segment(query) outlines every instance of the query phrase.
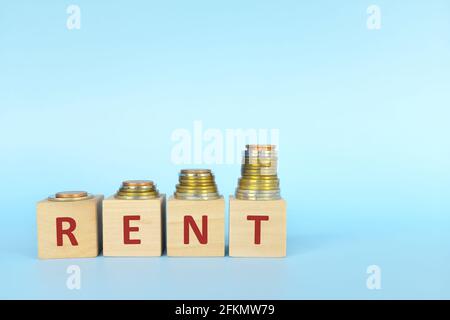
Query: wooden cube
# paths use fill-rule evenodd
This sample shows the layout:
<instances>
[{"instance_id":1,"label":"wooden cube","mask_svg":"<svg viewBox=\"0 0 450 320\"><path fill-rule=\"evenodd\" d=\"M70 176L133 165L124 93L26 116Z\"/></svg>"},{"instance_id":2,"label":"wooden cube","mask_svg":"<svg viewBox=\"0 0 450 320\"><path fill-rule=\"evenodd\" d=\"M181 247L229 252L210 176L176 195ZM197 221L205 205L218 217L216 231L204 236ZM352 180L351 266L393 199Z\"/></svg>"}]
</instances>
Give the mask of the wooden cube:
<instances>
[{"instance_id":1,"label":"wooden cube","mask_svg":"<svg viewBox=\"0 0 450 320\"><path fill-rule=\"evenodd\" d=\"M161 256L163 249L163 224L165 212L165 196L161 194L158 198L141 200L128 200L118 199L112 196L103 201L103 256Z\"/></svg>"},{"instance_id":2,"label":"wooden cube","mask_svg":"<svg viewBox=\"0 0 450 320\"><path fill-rule=\"evenodd\" d=\"M167 256L224 256L225 250L225 202L223 197L213 200L183 200L170 197L167 203Z\"/></svg>"},{"instance_id":3,"label":"wooden cube","mask_svg":"<svg viewBox=\"0 0 450 320\"><path fill-rule=\"evenodd\" d=\"M236 257L282 257L286 256L286 203L283 199L277 200L240 200L230 195L229 204L229 255Z\"/></svg>"},{"instance_id":4,"label":"wooden cube","mask_svg":"<svg viewBox=\"0 0 450 320\"><path fill-rule=\"evenodd\" d=\"M97 195L89 199L74 201L52 201L45 199L37 203L37 223L38 245L38 255L40 259L96 257L99 253L99 249L101 246L101 203L103 199L103 195Z\"/></svg>"}]
</instances>

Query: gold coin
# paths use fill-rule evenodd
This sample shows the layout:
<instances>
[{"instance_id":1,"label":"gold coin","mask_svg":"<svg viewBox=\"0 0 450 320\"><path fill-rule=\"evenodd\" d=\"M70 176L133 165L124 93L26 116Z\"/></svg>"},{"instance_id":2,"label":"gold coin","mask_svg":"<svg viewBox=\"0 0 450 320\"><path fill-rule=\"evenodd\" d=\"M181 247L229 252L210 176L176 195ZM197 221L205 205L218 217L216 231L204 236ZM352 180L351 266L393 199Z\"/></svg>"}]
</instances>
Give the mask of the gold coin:
<instances>
[{"instance_id":1,"label":"gold coin","mask_svg":"<svg viewBox=\"0 0 450 320\"><path fill-rule=\"evenodd\" d=\"M272 164L268 163L269 164L260 163L256 163L258 164L246 164L241 167L244 170L272 170L276 171L277 167Z\"/></svg>"},{"instance_id":2,"label":"gold coin","mask_svg":"<svg viewBox=\"0 0 450 320\"><path fill-rule=\"evenodd\" d=\"M176 198L181 199L187 199L192 200L201 199L201 200L217 198L219 196L216 185L214 176L210 169L184 169L180 171L179 178L179 184L176 185L176 190L174 194Z\"/></svg>"},{"instance_id":3,"label":"gold coin","mask_svg":"<svg viewBox=\"0 0 450 320\"><path fill-rule=\"evenodd\" d=\"M206 179L201 179L195 180L197 179L187 180L179 179L179 183L182 184L190 185L203 184L215 184L215 181L212 179L204 180Z\"/></svg>"},{"instance_id":4,"label":"gold coin","mask_svg":"<svg viewBox=\"0 0 450 320\"><path fill-rule=\"evenodd\" d=\"M123 192L139 193L152 192L156 190L155 188L133 188L123 187L118 191Z\"/></svg>"},{"instance_id":5,"label":"gold coin","mask_svg":"<svg viewBox=\"0 0 450 320\"><path fill-rule=\"evenodd\" d=\"M182 175L209 175L211 174L211 170L207 169L182 169L180 173Z\"/></svg>"},{"instance_id":6,"label":"gold coin","mask_svg":"<svg viewBox=\"0 0 450 320\"><path fill-rule=\"evenodd\" d=\"M253 166L243 165L241 168L242 171L249 172L259 172L261 171L274 172L274 176L276 174L277 170L277 168L272 166L263 166L257 165L259 166Z\"/></svg>"},{"instance_id":7,"label":"gold coin","mask_svg":"<svg viewBox=\"0 0 450 320\"><path fill-rule=\"evenodd\" d=\"M123 186L130 186L134 187L139 186L151 186L153 185L153 181L147 180L127 180L122 183Z\"/></svg>"},{"instance_id":8,"label":"gold coin","mask_svg":"<svg viewBox=\"0 0 450 320\"><path fill-rule=\"evenodd\" d=\"M199 188L197 189L210 188L216 187L216 185L214 184L201 185L199 184L193 184L189 185L185 184L177 184L176 187L181 187L194 189Z\"/></svg>"},{"instance_id":9,"label":"gold coin","mask_svg":"<svg viewBox=\"0 0 450 320\"><path fill-rule=\"evenodd\" d=\"M180 176L179 179L180 181L184 181L187 183L194 181L214 181L214 177L212 176Z\"/></svg>"},{"instance_id":10,"label":"gold coin","mask_svg":"<svg viewBox=\"0 0 450 320\"><path fill-rule=\"evenodd\" d=\"M120 190L118 193L118 194L122 195L126 195L131 196L136 195L136 196L152 194L156 194L156 191L139 192L128 192Z\"/></svg>"},{"instance_id":11,"label":"gold coin","mask_svg":"<svg viewBox=\"0 0 450 320\"><path fill-rule=\"evenodd\" d=\"M175 190L194 190L203 191L208 190L217 191L217 187L206 187L208 188L202 187L189 187L183 186L179 186L175 188L177 189Z\"/></svg>"},{"instance_id":12,"label":"gold coin","mask_svg":"<svg viewBox=\"0 0 450 320\"><path fill-rule=\"evenodd\" d=\"M191 188L202 188L215 187L216 185L215 183L209 184L186 184L180 183L179 186L181 186Z\"/></svg>"},{"instance_id":13,"label":"gold coin","mask_svg":"<svg viewBox=\"0 0 450 320\"><path fill-rule=\"evenodd\" d=\"M246 147L249 150L268 150L270 151L275 150L276 146L275 145L265 144L247 144Z\"/></svg>"},{"instance_id":14,"label":"gold coin","mask_svg":"<svg viewBox=\"0 0 450 320\"><path fill-rule=\"evenodd\" d=\"M262 179L245 177L245 176L238 180L239 183L259 184L272 184L277 183L280 181L277 179Z\"/></svg>"},{"instance_id":15,"label":"gold coin","mask_svg":"<svg viewBox=\"0 0 450 320\"><path fill-rule=\"evenodd\" d=\"M240 179L243 181L252 181L256 180L261 181L266 181L268 182L272 181L276 181L280 180L276 177L278 176L271 175L267 175L265 176L261 175L259 176L244 176Z\"/></svg>"},{"instance_id":16,"label":"gold coin","mask_svg":"<svg viewBox=\"0 0 450 320\"><path fill-rule=\"evenodd\" d=\"M241 169L241 178L238 179L238 186L235 193L236 198L248 200L263 200L278 199L280 198L279 181L277 174L277 169L278 159L275 145L267 144L248 144L243 154Z\"/></svg>"},{"instance_id":17,"label":"gold coin","mask_svg":"<svg viewBox=\"0 0 450 320\"><path fill-rule=\"evenodd\" d=\"M261 188L259 189L267 188L265 189L269 188L270 189L277 188L279 187L278 183L274 184L259 184L257 183L253 184L241 183L240 182L239 187L244 188L254 188L256 189Z\"/></svg>"},{"instance_id":18,"label":"gold coin","mask_svg":"<svg viewBox=\"0 0 450 320\"><path fill-rule=\"evenodd\" d=\"M179 182L182 184L192 184L190 185L199 184L214 184L215 182L215 181L211 179L205 180L206 179L202 179L194 180L196 179L188 180L179 179Z\"/></svg>"},{"instance_id":19,"label":"gold coin","mask_svg":"<svg viewBox=\"0 0 450 320\"><path fill-rule=\"evenodd\" d=\"M268 180L252 179L248 179L242 178L238 180L239 183L246 184L254 184L269 185L278 184L278 179Z\"/></svg>"},{"instance_id":20,"label":"gold coin","mask_svg":"<svg viewBox=\"0 0 450 320\"><path fill-rule=\"evenodd\" d=\"M196 200L194 201L201 200L215 200L220 198L221 197L217 195L211 196L201 196L197 195L193 196L185 196L175 195L176 200L177 199L184 200Z\"/></svg>"},{"instance_id":21,"label":"gold coin","mask_svg":"<svg viewBox=\"0 0 450 320\"><path fill-rule=\"evenodd\" d=\"M240 184L239 187L241 189L246 189L263 190L275 190L279 189L279 186L277 185L256 185Z\"/></svg>"},{"instance_id":22,"label":"gold coin","mask_svg":"<svg viewBox=\"0 0 450 320\"><path fill-rule=\"evenodd\" d=\"M119 195L115 195L115 198L123 200L144 200L153 199L157 198L157 195L135 196Z\"/></svg>"},{"instance_id":23,"label":"gold coin","mask_svg":"<svg viewBox=\"0 0 450 320\"><path fill-rule=\"evenodd\" d=\"M55 198L80 198L87 197L88 195L88 193L84 191L62 191L64 192L59 192L55 194Z\"/></svg>"},{"instance_id":24,"label":"gold coin","mask_svg":"<svg viewBox=\"0 0 450 320\"><path fill-rule=\"evenodd\" d=\"M136 200L153 199L158 197L159 193L153 181L149 180L127 180L122 182L122 185L118 192L115 194L115 198L125 200Z\"/></svg>"},{"instance_id":25,"label":"gold coin","mask_svg":"<svg viewBox=\"0 0 450 320\"><path fill-rule=\"evenodd\" d=\"M256 170L252 171L246 170L242 170L241 172L243 176L272 176L276 175L276 172L272 170Z\"/></svg>"}]
</instances>

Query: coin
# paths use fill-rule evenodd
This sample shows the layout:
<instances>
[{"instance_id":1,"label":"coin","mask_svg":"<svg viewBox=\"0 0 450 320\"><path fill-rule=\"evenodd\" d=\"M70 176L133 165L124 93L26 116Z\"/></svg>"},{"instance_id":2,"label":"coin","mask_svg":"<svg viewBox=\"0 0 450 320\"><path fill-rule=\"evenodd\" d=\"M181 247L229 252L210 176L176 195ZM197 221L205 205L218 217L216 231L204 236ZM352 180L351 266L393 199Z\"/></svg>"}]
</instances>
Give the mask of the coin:
<instances>
[{"instance_id":1,"label":"coin","mask_svg":"<svg viewBox=\"0 0 450 320\"><path fill-rule=\"evenodd\" d=\"M87 192L83 191L63 191L55 194L55 197L58 198L78 198L85 197L89 194Z\"/></svg>"},{"instance_id":2,"label":"coin","mask_svg":"<svg viewBox=\"0 0 450 320\"><path fill-rule=\"evenodd\" d=\"M271 200L280 198L279 180L277 176L277 169L278 159L275 145L247 145L242 157L241 176L238 180L238 186L235 193L237 199L252 200Z\"/></svg>"},{"instance_id":3,"label":"coin","mask_svg":"<svg viewBox=\"0 0 450 320\"><path fill-rule=\"evenodd\" d=\"M137 187L125 186L127 187L121 187L120 190L130 192L146 192L154 190L154 186L148 187L150 186L140 187L135 186Z\"/></svg>"},{"instance_id":4,"label":"coin","mask_svg":"<svg viewBox=\"0 0 450 320\"><path fill-rule=\"evenodd\" d=\"M53 201L62 201L60 202L67 201L67 202L74 201L92 199L94 196L84 191L60 191L62 192L58 192L54 195L48 197L48 200Z\"/></svg>"},{"instance_id":5,"label":"coin","mask_svg":"<svg viewBox=\"0 0 450 320\"><path fill-rule=\"evenodd\" d=\"M176 190L174 194L175 198L179 199L190 200L210 200L219 198L220 196L218 192L217 187L214 176L210 169L182 169L179 174L179 182L176 186Z\"/></svg>"},{"instance_id":6,"label":"coin","mask_svg":"<svg viewBox=\"0 0 450 320\"><path fill-rule=\"evenodd\" d=\"M193 177L200 176L204 176L206 177L211 176L211 170L207 169L184 169L180 171L180 176L195 176Z\"/></svg>"},{"instance_id":7,"label":"coin","mask_svg":"<svg viewBox=\"0 0 450 320\"><path fill-rule=\"evenodd\" d=\"M276 146L275 145L259 144L247 144L246 147L247 151L252 150L258 150L271 151L275 150Z\"/></svg>"},{"instance_id":8,"label":"coin","mask_svg":"<svg viewBox=\"0 0 450 320\"><path fill-rule=\"evenodd\" d=\"M125 200L140 200L153 199L158 197L159 193L153 181L149 180L127 180L122 182L120 189L116 192L115 198Z\"/></svg>"},{"instance_id":9,"label":"coin","mask_svg":"<svg viewBox=\"0 0 450 320\"><path fill-rule=\"evenodd\" d=\"M116 194L123 196L138 196L136 197L143 196L156 195L156 193L155 191L137 192L132 192L120 191Z\"/></svg>"},{"instance_id":10,"label":"coin","mask_svg":"<svg viewBox=\"0 0 450 320\"><path fill-rule=\"evenodd\" d=\"M115 196L115 198L125 200L131 200L131 199L135 200L139 200L154 199L158 197L158 194L147 194L135 195L117 193Z\"/></svg>"},{"instance_id":11,"label":"coin","mask_svg":"<svg viewBox=\"0 0 450 320\"><path fill-rule=\"evenodd\" d=\"M239 190L240 189L236 190L236 197L243 200L271 200L280 199L280 195L279 191L271 190L273 191L255 191Z\"/></svg>"},{"instance_id":12,"label":"coin","mask_svg":"<svg viewBox=\"0 0 450 320\"><path fill-rule=\"evenodd\" d=\"M122 186L138 187L139 186L151 186L153 185L153 181L149 180L127 180L122 183Z\"/></svg>"}]
</instances>

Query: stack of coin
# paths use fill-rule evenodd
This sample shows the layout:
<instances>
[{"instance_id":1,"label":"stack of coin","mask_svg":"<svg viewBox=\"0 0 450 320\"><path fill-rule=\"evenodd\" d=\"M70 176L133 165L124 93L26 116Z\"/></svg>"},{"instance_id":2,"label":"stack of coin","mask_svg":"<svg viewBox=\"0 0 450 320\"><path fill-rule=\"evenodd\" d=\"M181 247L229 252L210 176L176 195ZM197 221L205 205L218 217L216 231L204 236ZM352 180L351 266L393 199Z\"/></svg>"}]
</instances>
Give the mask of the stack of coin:
<instances>
[{"instance_id":1,"label":"stack of coin","mask_svg":"<svg viewBox=\"0 0 450 320\"><path fill-rule=\"evenodd\" d=\"M179 178L179 184L176 185L176 190L174 194L175 198L179 199L190 200L208 200L217 199L220 197L215 181L214 176L210 169L185 169L180 171Z\"/></svg>"},{"instance_id":2,"label":"stack of coin","mask_svg":"<svg viewBox=\"0 0 450 320\"><path fill-rule=\"evenodd\" d=\"M247 145L244 153L241 172L242 176L238 181L238 187L236 190L236 198L244 200L271 200L280 199L279 180L277 176L277 155L274 145Z\"/></svg>"},{"instance_id":3,"label":"stack of coin","mask_svg":"<svg viewBox=\"0 0 450 320\"><path fill-rule=\"evenodd\" d=\"M70 201L85 200L93 198L93 195L89 194L85 191L63 191L57 193L53 196L50 196L48 199L51 201Z\"/></svg>"},{"instance_id":4,"label":"stack of coin","mask_svg":"<svg viewBox=\"0 0 450 320\"><path fill-rule=\"evenodd\" d=\"M159 193L153 181L147 180L128 180L123 182L121 187L117 193L116 192L115 198L119 199L128 200L138 200L153 199L158 197Z\"/></svg>"}]
</instances>

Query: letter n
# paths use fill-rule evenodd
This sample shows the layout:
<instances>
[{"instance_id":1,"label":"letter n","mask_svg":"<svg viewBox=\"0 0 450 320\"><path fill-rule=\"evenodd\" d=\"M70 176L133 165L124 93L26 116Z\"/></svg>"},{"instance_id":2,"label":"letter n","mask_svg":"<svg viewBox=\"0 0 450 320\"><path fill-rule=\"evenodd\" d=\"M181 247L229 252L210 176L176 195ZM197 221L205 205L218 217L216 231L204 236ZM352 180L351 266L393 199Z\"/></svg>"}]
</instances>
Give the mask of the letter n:
<instances>
[{"instance_id":1,"label":"letter n","mask_svg":"<svg viewBox=\"0 0 450 320\"><path fill-rule=\"evenodd\" d=\"M184 216L184 244L188 244L190 243L189 232L189 226L191 227L200 244L207 244L208 242L208 217L205 215L202 216L202 231L200 231L200 230L192 216L186 215L188 216Z\"/></svg>"}]
</instances>

